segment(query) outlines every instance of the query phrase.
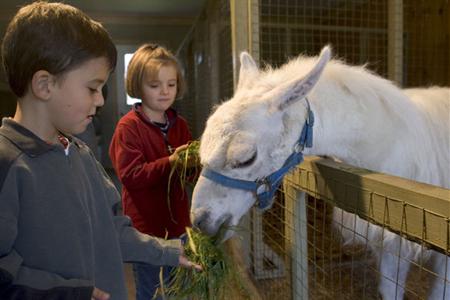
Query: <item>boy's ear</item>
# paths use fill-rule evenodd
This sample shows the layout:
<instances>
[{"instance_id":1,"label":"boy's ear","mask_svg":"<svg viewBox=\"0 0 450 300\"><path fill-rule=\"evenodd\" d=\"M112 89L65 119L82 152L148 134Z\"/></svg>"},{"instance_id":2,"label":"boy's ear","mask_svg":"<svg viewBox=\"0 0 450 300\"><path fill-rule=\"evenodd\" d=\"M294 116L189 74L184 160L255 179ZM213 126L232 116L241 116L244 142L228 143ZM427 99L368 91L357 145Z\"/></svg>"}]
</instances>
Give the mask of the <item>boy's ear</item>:
<instances>
[{"instance_id":1,"label":"boy's ear","mask_svg":"<svg viewBox=\"0 0 450 300\"><path fill-rule=\"evenodd\" d=\"M54 80L54 76L47 71L43 70L38 70L40 71L35 72L32 78L30 89L31 87L31 92L38 98L43 100L47 100L50 98L51 90L51 85L53 84Z\"/></svg>"}]
</instances>

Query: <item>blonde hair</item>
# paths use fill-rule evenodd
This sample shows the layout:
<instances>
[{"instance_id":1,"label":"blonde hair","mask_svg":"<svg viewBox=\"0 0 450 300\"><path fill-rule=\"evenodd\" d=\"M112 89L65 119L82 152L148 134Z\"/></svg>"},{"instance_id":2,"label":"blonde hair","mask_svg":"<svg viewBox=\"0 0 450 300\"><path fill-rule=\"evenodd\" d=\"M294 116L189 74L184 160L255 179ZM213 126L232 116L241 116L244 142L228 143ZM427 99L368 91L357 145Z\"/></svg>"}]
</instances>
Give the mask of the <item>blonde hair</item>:
<instances>
[{"instance_id":1,"label":"blonde hair","mask_svg":"<svg viewBox=\"0 0 450 300\"><path fill-rule=\"evenodd\" d=\"M153 78L157 78L160 69L164 66L172 66L176 69L177 77L177 91L176 98L181 97L184 93L186 88L185 85L185 81L183 77L180 64L174 55L168 50L163 47L156 44L144 44L134 54L128 66L126 80L126 88L128 95L134 98L142 98L142 83L146 74Z\"/></svg>"}]
</instances>

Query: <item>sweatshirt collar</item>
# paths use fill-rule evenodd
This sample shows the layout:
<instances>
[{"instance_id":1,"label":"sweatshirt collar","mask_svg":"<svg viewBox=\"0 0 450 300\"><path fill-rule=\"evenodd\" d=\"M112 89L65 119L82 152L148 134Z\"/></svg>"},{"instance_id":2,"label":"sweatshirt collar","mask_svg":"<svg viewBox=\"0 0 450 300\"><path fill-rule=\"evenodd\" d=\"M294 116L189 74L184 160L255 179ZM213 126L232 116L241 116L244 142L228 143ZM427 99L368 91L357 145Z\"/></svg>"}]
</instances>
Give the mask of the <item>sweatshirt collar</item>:
<instances>
[{"instance_id":1,"label":"sweatshirt collar","mask_svg":"<svg viewBox=\"0 0 450 300\"><path fill-rule=\"evenodd\" d=\"M148 124L157 127L145 114L142 107L142 103L135 103L133 106L133 110L139 117L141 119ZM169 124L169 128L173 126L173 125L176 121L177 115L178 115L175 109L171 108L170 108L166 110L166 112L168 119Z\"/></svg>"},{"instance_id":2,"label":"sweatshirt collar","mask_svg":"<svg viewBox=\"0 0 450 300\"><path fill-rule=\"evenodd\" d=\"M54 148L54 145L49 144L44 141L37 136L32 132L10 118L2 118L2 125L0 128L0 135L2 135L15 145L22 151L31 157L35 157L45 153L49 151ZM78 143L73 139L69 136L65 135L69 140L69 141L74 143L78 147L79 147Z\"/></svg>"}]
</instances>

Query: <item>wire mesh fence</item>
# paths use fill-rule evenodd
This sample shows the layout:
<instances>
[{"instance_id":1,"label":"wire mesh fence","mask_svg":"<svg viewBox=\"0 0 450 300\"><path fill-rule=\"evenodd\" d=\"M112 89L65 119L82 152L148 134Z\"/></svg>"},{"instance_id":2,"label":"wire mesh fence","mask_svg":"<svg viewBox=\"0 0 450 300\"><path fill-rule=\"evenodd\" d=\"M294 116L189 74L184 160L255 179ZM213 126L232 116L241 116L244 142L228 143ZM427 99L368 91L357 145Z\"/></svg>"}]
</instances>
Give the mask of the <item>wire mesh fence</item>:
<instances>
[{"instance_id":1,"label":"wire mesh fence","mask_svg":"<svg viewBox=\"0 0 450 300\"><path fill-rule=\"evenodd\" d=\"M263 292L263 299L331 299L379 299L379 287L387 282L403 292L406 299L429 299L432 290L441 289L432 299L446 299L450 290L448 270L449 258L450 191L430 186L414 189L404 180L397 182L395 177L380 175L382 179L376 184L362 180L349 179L345 176L331 177L322 169L320 173L309 160L285 179L284 188L278 192L274 206L262 216L253 211L253 219L261 223L253 234L262 236L252 248L252 268L257 285ZM439 207L433 210L407 201L414 194L428 193L429 198L424 201L430 207ZM399 243L387 248L383 235L395 233ZM380 266L387 261L396 272L392 274ZM348 170L348 166L342 166L347 172L357 174L357 169ZM263 271L258 270L257 264L263 264ZM305 198L301 197L303 191L309 194ZM333 164L333 168L339 169L339 165ZM400 272L406 272L403 280ZM380 229L377 236L375 226ZM394 181L394 185L385 182ZM435 195L429 194L432 189Z\"/></svg>"},{"instance_id":2,"label":"wire mesh fence","mask_svg":"<svg viewBox=\"0 0 450 300\"><path fill-rule=\"evenodd\" d=\"M405 73L404 71L403 82L405 87L437 85L446 86L450 85L449 25L450 6L449 1L443 0L433 0L429 1L419 0L409 0L403 1L404 5L404 65Z\"/></svg>"},{"instance_id":3,"label":"wire mesh fence","mask_svg":"<svg viewBox=\"0 0 450 300\"><path fill-rule=\"evenodd\" d=\"M368 67L383 76L387 76L387 1L332 1L276 0L261 0L260 8L261 44L260 43L261 60L272 65L278 65L284 63L291 57L295 57L300 54L311 55L316 55L324 45L330 44L337 55L352 64L363 64L369 62Z\"/></svg>"}]
</instances>

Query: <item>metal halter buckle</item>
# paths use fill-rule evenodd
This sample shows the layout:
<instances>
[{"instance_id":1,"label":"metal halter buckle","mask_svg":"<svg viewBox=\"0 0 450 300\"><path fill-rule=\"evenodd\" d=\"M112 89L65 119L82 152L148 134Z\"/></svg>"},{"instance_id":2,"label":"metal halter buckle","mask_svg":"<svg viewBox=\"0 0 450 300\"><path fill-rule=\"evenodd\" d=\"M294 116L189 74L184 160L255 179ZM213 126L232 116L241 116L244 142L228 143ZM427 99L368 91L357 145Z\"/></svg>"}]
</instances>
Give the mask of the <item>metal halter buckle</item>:
<instances>
[{"instance_id":1,"label":"metal halter buckle","mask_svg":"<svg viewBox=\"0 0 450 300\"><path fill-rule=\"evenodd\" d=\"M264 178L256 180L256 184L255 193L256 195L260 194L264 192L267 192L271 190L271 185L267 178L268 177L264 177ZM260 187L264 187L264 190L261 192L258 191L262 188Z\"/></svg>"},{"instance_id":2,"label":"metal halter buckle","mask_svg":"<svg viewBox=\"0 0 450 300\"><path fill-rule=\"evenodd\" d=\"M294 145L293 150L295 153L299 153L303 151L304 149L304 145L301 145L300 142L298 142Z\"/></svg>"}]
</instances>

